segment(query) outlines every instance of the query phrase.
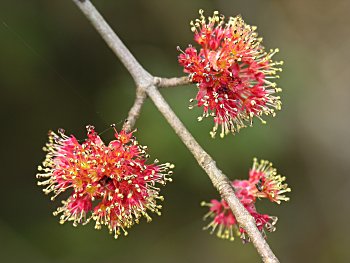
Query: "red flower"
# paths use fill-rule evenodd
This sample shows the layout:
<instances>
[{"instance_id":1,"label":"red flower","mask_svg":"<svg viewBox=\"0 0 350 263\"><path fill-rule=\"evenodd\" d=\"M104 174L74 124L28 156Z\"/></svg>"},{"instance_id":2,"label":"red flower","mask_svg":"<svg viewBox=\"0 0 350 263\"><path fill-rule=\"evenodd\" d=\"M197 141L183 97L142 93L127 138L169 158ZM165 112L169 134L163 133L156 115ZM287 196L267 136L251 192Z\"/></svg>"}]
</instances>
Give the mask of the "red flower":
<instances>
[{"instance_id":1,"label":"red flower","mask_svg":"<svg viewBox=\"0 0 350 263\"><path fill-rule=\"evenodd\" d=\"M265 160L261 160L259 164L255 157L252 169L249 172L249 184L256 186L251 188L251 194L258 198L268 198L271 202L275 202L279 204L282 201L288 201L290 198L285 196L284 193L292 191L284 181L287 178L278 174L276 169L272 167L272 163Z\"/></svg>"},{"instance_id":2,"label":"red flower","mask_svg":"<svg viewBox=\"0 0 350 263\"><path fill-rule=\"evenodd\" d=\"M91 219L95 221L95 228L100 229L102 225L106 225L111 233L117 238L123 232L127 235L126 229L131 227L134 223L138 223L141 216L146 217L147 221L151 220L148 211L154 212L160 215L161 206L156 203L157 199L164 200L159 194L160 189L154 185L158 183L163 185L168 181L172 180L166 176L173 174L168 170L174 167L171 163L159 164L157 160L152 164L146 164L147 158L146 147L140 146L132 134L123 130L115 133L116 139L105 145L92 126L87 126L88 138L80 144L74 136L66 136L63 130L59 130L58 135L50 130L49 135L49 141L44 148L47 153L43 166L39 166L37 178L44 179L37 184L47 186L43 191L47 194L53 192L52 200L61 193L70 190L70 195L67 200L62 202L63 206L54 211L54 215L60 214L60 224L71 220L74 226L88 223Z\"/></svg>"},{"instance_id":3,"label":"red flower","mask_svg":"<svg viewBox=\"0 0 350 263\"><path fill-rule=\"evenodd\" d=\"M219 126L221 126L221 137L230 132L235 133L247 124L251 125L254 115L264 122L261 118L262 114L275 116L275 111L281 108L280 97L272 95L280 90L272 80L279 77L275 74L281 70L282 62L271 61L272 56L277 53L278 48L267 53L261 43L262 39L255 33L256 27L247 25L240 16L232 17L225 24L223 16L219 17L217 10L207 21L200 9L201 18L191 22L191 29L194 33L194 39L202 47L198 50L190 45L180 54L178 58L179 63L184 67L184 72L189 74L192 82L197 83L199 90L196 98L198 107L204 106L204 114L197 119L201 120L210 115L214 117L214 127L211 133L213 138Z\"/></svg>"},{"instance_id":4,"label":"red flower","mask_svg":"<svg viewBox=\"0 0 350 263\"><path fill-rule=\"evenodd\" d=\"M235 191L236 196L247 210L254 218L258 229L266 237L265 229L269 232L275 231L275 225L277 221L277 217L258 213L255 206L256 200L265 197L269 199L270 201L280 203L281 200L286 201L290 199L280 194L283 192L290 192L290 188L287 187L287 184L282 184L285 178L277 183L273 183L279 181L272 178L283 178L279 175L276 175L276 169L272 168L271 163L262 160L259 165L255 158L253 166L249 173L249 180L236 180L231 183ZM240 236L244 242L250 242L249 238L246 234L245 230L239 226L234 215L225 200L221 199L220 201L213 199L210 203L202 202L202 206L209 206L209 212L204 217L204 219L210 218L213 220L203 229L207 229L211 228L211 233L216 232L218 237L231 240L234 240L234 235Z\"/></svg>"}]
</instances>

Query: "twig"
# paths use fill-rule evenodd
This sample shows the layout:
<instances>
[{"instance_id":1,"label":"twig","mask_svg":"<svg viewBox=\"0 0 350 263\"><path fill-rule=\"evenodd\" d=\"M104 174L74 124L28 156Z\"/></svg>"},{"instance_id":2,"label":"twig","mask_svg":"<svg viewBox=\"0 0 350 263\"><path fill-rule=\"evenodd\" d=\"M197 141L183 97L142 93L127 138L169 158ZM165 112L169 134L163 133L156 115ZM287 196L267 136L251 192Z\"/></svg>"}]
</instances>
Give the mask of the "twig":
<instances>
[{"instance_id":1,"label":"twig","mask_svg":"<svg viewBox=\"0 0 350 263\"><path fill-rule=\"evenodd\" d=\"M128 116L128 117L125 121L123 127L124 130L129 131L131 130L140 114L142 106L147 96L144 90L140 88L137 88L136 93L136 97L133 105L129 111Z\"/></svg>"},{"instance_id":2,"label":"twig","mask_svg":"<svg viewBox=\"0 0 350 263\"><path fill-rule=\"evenodd\" d=\"M256 226L254 219L235 196L234 191L228 178L218 169L214 160L203 149L185 127L164 99L157 89L155 83L160 83L146 71L141 66L109 26L90 1L86 0L82 2L79 0L72 0L80 8L110 47L129 71L137 85L138 89L142 89L152 100L158 109L163 115L186 146L191 152L199 164L207 173L213 184L227 202L235 216L238 222L246 231L251 240L264 262L273 263L279 262L267 243Z\"/></svg>"},{"instance_id":3,"label":"twig","mask_svg":"<svg viewBox=\"0 0 350 263\"><path fill-rule=\"evenodd\" d=\"M182 77L176 78L177 77L171 78L165 78L155 77L155 86L157 86L159 88L174 87L183 85L187 85L191 83L190 80L187 76Z\"/></svg>"}]
</instances>

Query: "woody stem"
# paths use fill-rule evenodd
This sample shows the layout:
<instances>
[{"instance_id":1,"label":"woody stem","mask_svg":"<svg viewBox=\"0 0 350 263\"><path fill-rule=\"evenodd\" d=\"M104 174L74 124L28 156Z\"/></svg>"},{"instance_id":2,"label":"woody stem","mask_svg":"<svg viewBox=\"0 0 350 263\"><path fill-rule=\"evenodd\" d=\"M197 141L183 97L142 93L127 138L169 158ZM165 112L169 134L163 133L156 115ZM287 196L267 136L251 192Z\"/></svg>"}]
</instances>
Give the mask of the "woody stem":
<instances>
[{"instance_id":1,"label":"woody stem","mask_svg":"<svg viewBox=\"0 0 350 263\"><path fill-rule=\"evenodd\" d=\"M149 96L157 108L162 114L182 141L193 155L202 169L207 173L215 188L219 191L223 198L228 203L240 226L244 228L261 257L263 262L276 263L279 261L256 226L254 218L250 214L242 205L236 196L229 180L225 174L217 167L215 162L209 154L202 148L173 111L158 90L159 87L179 85L177 84L171 85L168 83L181 83L185 84L189 82L184 78L180 80L170 79L163 79L153 76L145 70L126 47L89 0L72 0L82 11L111 49L120 60L129 72L136 83L137 89L137 93L135 102L129 113L129 123L127 128L131 129L135 122L145 98L145 93Z\"/></svg>"}]
</instances>

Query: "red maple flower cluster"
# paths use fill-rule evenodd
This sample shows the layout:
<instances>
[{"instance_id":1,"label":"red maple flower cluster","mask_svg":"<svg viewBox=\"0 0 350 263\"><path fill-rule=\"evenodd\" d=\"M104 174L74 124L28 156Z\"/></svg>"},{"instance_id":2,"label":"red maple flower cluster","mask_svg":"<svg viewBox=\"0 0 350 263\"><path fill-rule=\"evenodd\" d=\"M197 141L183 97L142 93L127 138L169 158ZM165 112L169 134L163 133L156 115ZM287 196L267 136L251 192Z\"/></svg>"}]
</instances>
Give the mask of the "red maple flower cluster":
<instances>
[{"instance_id":1,"label":"red maple flower cluster","mask_svg":"<svg viewBox=\"0 0 350 263\"><path fill-rule=\"evenodd\" d=\"M189 74L191 81L197 84L199 90L196 99L198 107L203 106L204 110L203 115L197 118L201 120L210 115L214 117L214 126L210 135L214 137L219 126L221 126L220 136L223 137L230 132L235 133L248 124L252 125L254 115L264 123L266 122L260 116L265 115L275 115L275 111L281 108L280 97L273 94L282 90L272 80L278 78L277 74L281 69L282 61L271 61L271 57L279 51L277 49L266 52L261 43L263 38L258 38L255 26L247 25L240 16L230 17L227 23L224 22L224 17L219 15L217 11L207 21L203 14L203 10L200 10L200 19L191 22L191 29L194 33L194 40L202 47L198 50L190 45L183 51L178 48L181 53L178 58L179 63L184 67L184 72Z\"/></svg>"},{"instance_id":2,"label":"red maple flower cluster","mask_svg":"<svg viewBox=\"0 0 350 263\"><path fill-rule=\"evenodd\" d=\"M259 164L255 158L254 160L253 166L249 173L249 180L234 180L232 183L236 196L247 210L254 218L258 229L259 229L265 237L265 229L270 232L275 230L275 225L277 221L277 217L258 213L255 206L256 199L266 198L272 202L280 203L282 201L287 201L290 199L283 194L292 190L284 182L286 178L278 175L276 170L269 161L261 160ZM245 230L238 225L236 219L226 201L222 199L219 201L214 199L209 203L202 202L202 206L208 206L210 210L203 218L212 218L212 221L204 228L206 229L211 228L211 233L217 231L217 236L225 239L234 240L234 235L240 236L244 242L250 242L249 238L246 234Z\"/></svg>"},{"instance_id":3,"label":"red maple flower cluster","mask_svg":"<svg viewBox=\"0 0 350 263\"><path fill-rule=\"evenodd\" d=\"M66 136L63 130L59 130L57 134L51 131L49 133L49 141L44 148L47 154L42 166L38 167L39 172L36 176L44 181L38 181L38 185L45 185L44 193L54 193L52 199L69 189L70 195L67 200L63 201L63 206L58 208L54 215L60 214L60 224L71 220L74 226L87 223L91 220L95 220L95 228L100 229L102 225L106 225L111 233L117 238L123 232L127 235L126 229L137 223L143 215L149 222L151 218L146 211L154 212L160 214L161 205L157 204L157 199L164 200L159 194L160 189L156 187L156 183L163 185L172 179L167 177L172 174L173 165L168 163L158 164L157 160L151 164L146 164L147 159L146 146L140 146L133 136L133 132L127 132L123 130L119 133L115 132L115 139L106 146L92 126L87 126L87 138L82 144L73 136Z\"/></svg>"}]
</instances>

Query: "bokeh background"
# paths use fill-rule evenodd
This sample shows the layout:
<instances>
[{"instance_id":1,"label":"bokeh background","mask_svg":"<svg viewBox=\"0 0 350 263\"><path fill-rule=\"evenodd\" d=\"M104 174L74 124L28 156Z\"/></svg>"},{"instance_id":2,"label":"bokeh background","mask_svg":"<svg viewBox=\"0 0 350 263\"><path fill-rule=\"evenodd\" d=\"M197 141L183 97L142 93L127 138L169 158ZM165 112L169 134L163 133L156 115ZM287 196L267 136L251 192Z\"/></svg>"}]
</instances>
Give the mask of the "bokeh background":
<instances>
[{"instance_id":1,"label":"bokeh background","mask_svg":"<svg viewBox=\"0 0 350 263\"><path fill-rule=\"evenodd\" d=\"M162 217L154 216L151 224L143 222L130 230L128 237L115 240L105 230L95 231L92 225L75 228L69 224L60 225L52 213L60 202L51 202L36 184L36 168L45 157L41 149L47 139L47 130L62 127L79 138L84 138L86 124L94 124L99 131L104 131L113 122L120 128L134 99L134 83L129 75L78 9L71 1L19 0L0 0L0 114L1 118L0 221L0 262L41 262L74 263L145 262L261 262L252 244L243 245L238 238L234 243L218 239L201 230L208 223L201 220L207 210L199 206L201 201L219 197L206 175L151 102L147 102L137 123L137 136L141 144L149 146L151 158L176 163L174 182L166 186L162 192L166 198ZM209 135L212 124L210 119L197 123L196 118L202 110L188 110L188 101L197 92L194 86L165 89L161 91L177 114L202 145L217 161L218 166L232 179L246 177L254 156L271 160L292 186L291 201L278 206L262 201L258 208L260 212L278 216L277 232L268 234L269 244L282 262L350 262L349 248L350 240L349 215L350 167L350 127L349 50L350 2L345 0L324 1L308 0L246 0L242 1L214 0L173 1L141 0L119 1L101 0L94 3L137 58L152 74L169 77L184 75L177 61L176 45L185 47L194 40L188 22L198 17L198 9L203 8L208 16L215 9L227 16L241 14L247 23L257 25L259 34L264 37L264 45L268 48L280 47L281 52L275 57L285 61L279 84L282 88L283 110L274 118L267 118L268 124L263 126L257 120L253 128L246 128L237 135L212 140ZM101 136L106 140L112 139L113 135L110 130Z\"/></svg>"}]
</instances>

